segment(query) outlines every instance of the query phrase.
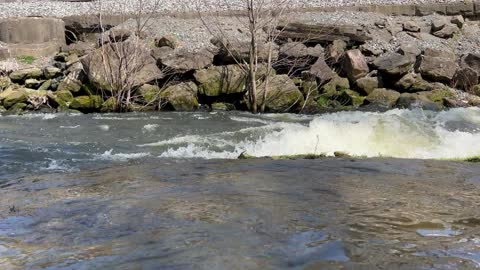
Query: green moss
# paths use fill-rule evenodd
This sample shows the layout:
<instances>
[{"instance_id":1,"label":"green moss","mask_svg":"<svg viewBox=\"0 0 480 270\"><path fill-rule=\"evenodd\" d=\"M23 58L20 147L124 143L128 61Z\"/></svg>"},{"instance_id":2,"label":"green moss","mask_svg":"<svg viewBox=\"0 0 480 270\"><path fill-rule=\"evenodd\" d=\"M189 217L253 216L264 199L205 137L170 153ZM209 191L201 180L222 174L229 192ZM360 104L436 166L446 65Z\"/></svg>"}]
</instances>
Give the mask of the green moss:
<instances>
[{"instance_id":1,"label":"green moss","mask_svg":"<svg viewBox=\"0 0 480 270\"><path fill-rule=\"evenodd\" d=\"M33 64L33 63L36 59L35 57L28 55L22 55L17 57L17 60L25 64Z\"/></svg>"},{"instance_id":2,"label":"green moss","mask_svg":"<svg viewBox=\"0 0 480 270\"><path fill-rule=\"evenodd\" d=\"M329 101L328 97L324 96L320 96L317 101L318 106L322 108L326 108L328 107L330 102Z\"/></svg>"}]
</instances>

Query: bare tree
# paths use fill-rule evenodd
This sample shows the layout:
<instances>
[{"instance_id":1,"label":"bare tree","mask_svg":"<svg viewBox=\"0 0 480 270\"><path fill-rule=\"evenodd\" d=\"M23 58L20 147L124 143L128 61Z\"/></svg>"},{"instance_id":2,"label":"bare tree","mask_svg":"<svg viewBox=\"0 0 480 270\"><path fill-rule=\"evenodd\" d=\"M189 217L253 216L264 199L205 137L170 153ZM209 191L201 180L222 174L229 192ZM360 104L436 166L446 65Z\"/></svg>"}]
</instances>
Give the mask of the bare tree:
<instances>
[{"instance_id":1,"label":"bare tree","mask_svg":"<svg viewBox=\"0 0 480 270\"><path fill-rule=\"evenodd\" d=\"M91 57L99 57L101 66L101 75L104 85L101 87L102 95L114 99L111 105L113 110L118 111L125 111L129 110L132 104L132 100L137 97L135 94L136 89L140 86L138 77L150 76L154 78L155 74L145 74L145 68L151 65L156 67L156 63L150 55L150 50L142 39L142 33L149 24L158 11L161 0L150 1L140 0L135 0L135 9L133 13L127 11L127 2L117 1L118 10L124 10L124 22L129 18L134 20L134 31L128 27L119 26L115 28L105 31L103 22L103 18L108 11L104 10L103 0L98 1L99 20L100 28L104 31L100 35L99 44L100 48L98 54Z\"/></svg>"},{"instance_id":2,"label":"bare tree","mask_svg":"<svg viewBox=\"0 0 480 270\"><path fill-rule=\"evenodd\" d=\"M265 105L268 92L270 76L273 70L275 43L278 36L277 24L284 16L291 0L243 0L242 4L233 7L227 0L223 0L222 6L227 7L227 13L236 18L239 23L247 30L248 44L247 58L242 52L236 51L235 47L230 44L241 44L244 40L240 40L233 35L229 35L223 28L222 15L215 15L213 21L210 16L208 20L202 12L200 4L197 7L201 18L210 33L218 38L223 43L223 47L227 52L243 70L247 78L247 89L249 106L252 113L257 113L259 108L261 112L265 112ZM266 60L267 67L266 75L263 82L259 81L258 71L260 62ZM258 104L258 95L260 83L264 86L261 104ZM262 50L262 57L264 57L266 52L266 59L260 59L260 47ZM205 0L199 0L200 2L205 4Z\"/></svg>"}]
</instances>

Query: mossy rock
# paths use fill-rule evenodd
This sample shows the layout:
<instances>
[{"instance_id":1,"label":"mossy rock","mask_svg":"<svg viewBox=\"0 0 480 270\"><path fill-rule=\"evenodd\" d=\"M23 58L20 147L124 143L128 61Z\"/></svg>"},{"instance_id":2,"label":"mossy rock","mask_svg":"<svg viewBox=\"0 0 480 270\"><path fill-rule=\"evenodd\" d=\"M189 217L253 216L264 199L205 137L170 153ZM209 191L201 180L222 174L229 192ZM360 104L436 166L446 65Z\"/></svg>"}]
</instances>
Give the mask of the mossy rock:
<instances>
[{"instance_id":1,"label":"mossy rock","mask_svg":"<svg viewBox=\"0 0 480 270\"><path fill-rule=\"evenodd\" d=\"M25 110L27 108L27 104L25 103L17 103L10 107L7 112L10 114L22 114Z\"/></svg>"},{"instance_id":2,"label":"mossy rock","mask_svg":"<svg viewBox=\"0 0 480 270\"><path fill-rule=\"evenodd\" d=\"M0 113L3 113L7 111L5 107L1 106L0 107Z\"/></svg>"},{"instance_id":3,"label":"mossy rock","mask_svg":"<svg viewBox=\"0 0 480 270\"><path fill-rule=\"evenodd\" d=\"M235 106L233 104L227 103L213 103L211 106L212 110L221 111L231 111L235 110Z\"/></svg>"},{"instance_id":4,"label":"mossy rock","mask_svg":"<svg viewBox=\"0 0 480 270\"><path fill-rule=\"evenodd\" d=\"M66 103L72 103L74 99L74 97L72 93L70 91L66 90L59 90L61 91L56 91L55 94L59 100L60 100Z\"/></svg>"},{"instance_id":5,"label":"mossy rock","mask_svg":"<svg viewBox=\"0 0 480 270\"><path fill-rule=\"evenodd\" d=\"M3 106L8 109L18 103L24 103L26 102L28 97L28 93L26 89L16 89L18 90L14 90L7 95L6 96L3 100Z\"/></svg>"},{"instance_id":6,"label":"mossy rock","mask_svg":"<svg viewBox=\"0 0 480 270\"><path fill-rule=\"evenodd\" d=\"M12 72L9 76L12 81L17 82L21 82L26 80L27 79L38 79L42 77L43 73L42 69L35 67L31 68L28 68L19 70Z\"/></svg>"},{"instance_id":7,"label":"mossy rock","mask_svg":"<svg viewBox=\"0 0 480 270\"><path fill-rule=\"evenodd\" d=\"M397 101L400 97L401 94L398 92L393 90L382 88L378 88L380 89L375 89L371 94L366 97L365 102L389 108L391 108L396 105Z\"/></svg>"},{"instance_id":8,"label":"mossy rock","mask_svg":"<svg viewBox=\"0 0 480 270\"><path fill-rule=\"evenodd\" d=\"M454 93L449 89L435 89L435 90L424 92L420 92L419 94L427 98L433 102L439 104L443 104L445 98L452 98L454 97Z\"/></svg>"},{"instance_id":9,"label":"mossy rock","mask_svg":"<svg viewBox=\"0 0 480 270\"><path fill-rule=\"evenodd\" d=\"M101 108L101 107L104 102L102 97L97 95L94 95L90 96L79 96L74 98L70 105L70 108L78 110L82 112L92 112L97 110Z\"/></svg>"},{"instance_id":10,"label":"mossy rock","mask_svg":"<svg viewBox=\"0 0 480 270\"><path fill-rule=\"evenodd\" d=\"M197 93L198 89L196 85L192 82L182 83L175 85L169 86L162 92L160 96L162 100L166 102L166 106L168 106L176 111L194 111L198 109L199 105L197 97Z\"/></svg>"},{"instance_id":11,"label":"mossy rock","mask_svg":"<svg viewBox=\"0 0 480 270\"><path fill-rule=\"evenodd\" d=\"M215 97L223 95L232 94L242 93L246 91L246 77L244 72L239 66L235 65L230 65L226 66L214 66L207 69L197 70L194 75L195 79L199 84L199 94L211 97Z\"/></svg>"},{"instance_id":12,"label":"mossy rock","mask_svg":"<svg viewBox=\"0 0 480 270\"><path fill-rule=\"evenodd\" d=\"M146 104L152 104L157 102L158 100L159 102L161 90L159 86L155 85L147 84L143 84L138 90L140 94L143 98Z\"/></svg>"},{"instance_id":13,"label":"mossy rock","mask_svg":"<svg viewBox=\"0 0 480 270\"><path fill-rule=\"evenodd\" d=\"M12 83L10 78L6 76L0 76L0 92L8 88Z\"/></svg>"},{"instance_id":14,"label":"mossy rock","mask_svg":"<svg viewBox=\"0 0 480 270\"><path fill-rule=\"evenodd\" d=\"M475 96L480 96L480 85L477 85L473 87L472 90L472 94L477 95Z\"/></svg>"},{"instance_id":15,"label":"mossy rock","mask_svg":"<svg viewBox=\"0 0 480 270\"><path fill-rule=\"evenodd\" d=\"M365 97L360 96L360 94L352 90L347 89L342 91L341 92L336 98L337 101L344 106L349 106L358 107L362 105L364 103Z\"/></svg>"},{"instance_id":16,"label":"mossy rock","mask_svg":"<svg viewBox=\"0 0 480 270\"><path fill-rule=\"evenodd\" d=\"M290 78L286 75L275 75L270 78L270 82L268 86L268 90L266 96L265 106L267 112L293 112L297 110L304 102L304 98L302 93ZM264 93L266 89L266 85L267 84L263 83L258 86L257 101L259 107L264 101L263 100Z\"/></svg>"},{"instance_id":17,"label":"mossy rock","mask_svg":"<svg viewBox=\"0 0 480 270\"><path fill-rule=\"evenodd\" d=\"M39 90L49 90L51 88L52 84L52 80L50 79L42 83L38 89Z\"/></svg>"},{"instance_id":18,"label":"mossy rock","mask_svg":"<svg viewBox=\"0 0 480 270\"><path fill-rule=\"evenodd\" d=\"M102 104L100 112L114 112L118 107L118 103L116 98L114 97L110 97Z\"/></svg>"},{"instance_id":19,"label":"mossy rock","mask_svg":"<svg viewBox=\"0 0 480 270\"><path fill-rule=\"evenodd\" d=\"M58 86L57 91L68 91L72 93L79 93L82 88L83 85L81 81L77 80L67 76L63 81L62 80Z\"/></svg>"},{"instance_id":20,"label":"mossy rock","mask_svg":"<svg viewBox=\"0 0 480 270\"><path fill-rule=\"evenodd\" d=\"M321 91L322 95L327 95L325 96L331 97L337 95L339 91L346 90L350 89L350 84L348 79L339 77L336 77L321 87Z\"/></svg>"}]
</instances>

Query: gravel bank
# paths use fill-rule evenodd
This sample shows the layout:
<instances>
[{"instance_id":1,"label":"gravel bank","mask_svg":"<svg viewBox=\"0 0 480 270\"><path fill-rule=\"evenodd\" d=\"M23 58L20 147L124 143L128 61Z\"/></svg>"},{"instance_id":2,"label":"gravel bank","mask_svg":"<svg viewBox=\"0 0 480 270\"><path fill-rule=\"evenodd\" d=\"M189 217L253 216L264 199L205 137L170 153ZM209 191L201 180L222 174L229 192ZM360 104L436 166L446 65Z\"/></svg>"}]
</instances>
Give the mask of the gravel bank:
<instances>
[{"instance_id":1,"label":"gravel bank","mask_svg":"<svg viewBox=\"0 0 480 270\"><path fill-rule=\"evenodd\" d=\"M99 2L69 2L46 0L30 0L18 1L4 0L0 2L0 18L23 16L46 16L61 17L92 14L98 13L100 9L100 2L102 10L109 14L116 14L137 11L138 4L138 0L104 0ZM158 12L190 12L198 10L196 5L205 11L219 11L234 8L240 6L242 2L241 0L143 0L147 3L145 10L152 10L151 6L157 1L160 1ZM463 0L291 0L290 7L295 8L332 7L341 6L364 5L414 4L431 3L452 3L463 2ZM274 3L278 1L270 0Z\"/></svg>"}]
</instances>

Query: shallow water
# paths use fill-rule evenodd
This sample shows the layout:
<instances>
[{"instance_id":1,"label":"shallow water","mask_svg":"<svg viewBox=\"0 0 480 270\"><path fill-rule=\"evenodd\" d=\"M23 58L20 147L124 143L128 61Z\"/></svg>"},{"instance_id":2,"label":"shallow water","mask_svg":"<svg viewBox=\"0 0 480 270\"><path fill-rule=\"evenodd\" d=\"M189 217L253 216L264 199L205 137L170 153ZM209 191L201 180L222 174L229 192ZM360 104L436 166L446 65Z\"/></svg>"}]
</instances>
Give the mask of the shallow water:
<instances>
[{"instance_id":1,"label":"shallow water","mask_svg":"<svg viewBox=\"0 0 480 270\"><path fill-rule=\"evenodd\" d=\"M247 114L207 113L190 113L77 115L0 116L0 269L475 269L480 268L480 192L480 167L476 164L422 159L472 156L480 154L480 109L459 109L440 113L398 110L385 113L349 112L317 116L275 115L253 116ZM342 151L372 157L380 155L415 159L373 158L369 159L273 160L269 159L233 160L243 151L256 156Z\"/></svg>"}]
</instances>

